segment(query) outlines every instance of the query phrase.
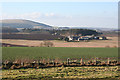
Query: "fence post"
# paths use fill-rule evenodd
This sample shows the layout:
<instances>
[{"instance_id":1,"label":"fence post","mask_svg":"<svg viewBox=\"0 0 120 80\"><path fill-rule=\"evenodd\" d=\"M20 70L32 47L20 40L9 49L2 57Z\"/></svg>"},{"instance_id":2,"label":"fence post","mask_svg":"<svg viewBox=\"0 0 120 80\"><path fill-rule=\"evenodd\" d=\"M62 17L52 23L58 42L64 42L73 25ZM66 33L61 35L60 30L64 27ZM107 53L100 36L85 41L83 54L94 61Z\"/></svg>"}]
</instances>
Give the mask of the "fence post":
<instances>
[{"instance_id":1,"label":"fence post","mask_svg":"<svg viewBox=\"0 0 120 80\"><path fill-rule=\"evenodd\" d=\"M67 65L69 65L69 62L70 58L67 58Z\"/></svg>"},{"instance_id":2,"label":"fence post","mask_svg":"<svg viewBox=\"0 0 120 80\"><path fill-rule=\"evenodd\" d=\"M83 65L83 59L81 57L80 64Z\"/></svg>"},{"instance_id":3,"label":"fence post","mask_svg":"<svg viewBox=\"0 0 120 80\"><path fill-rule=\"evenodd\" d=\"M94 62L96 66L96 64L97 58L95 58Z\"/></svg>"},{"instance_id":4,"label":"fence post","mask_svg":"<svg viewBox=\"0 0 120 80\"><path fill-rule=\"evenodd\" d=\"M109 65L110 63L110 59L108 58L107 64Z\"/></svg>"}]
</instances>

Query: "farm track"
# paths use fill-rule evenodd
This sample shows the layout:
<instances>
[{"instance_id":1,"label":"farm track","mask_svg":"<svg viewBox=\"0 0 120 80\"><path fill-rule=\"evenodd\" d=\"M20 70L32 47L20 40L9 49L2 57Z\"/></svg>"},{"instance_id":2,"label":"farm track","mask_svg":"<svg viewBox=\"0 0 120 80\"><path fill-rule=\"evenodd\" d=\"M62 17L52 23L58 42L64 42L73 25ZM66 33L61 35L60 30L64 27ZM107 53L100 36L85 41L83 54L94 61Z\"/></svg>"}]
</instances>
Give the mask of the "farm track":
<instances>
[{"instance_id":1,"label":"farm track","mask_svg":"<svg viewBox=\"0 0 120 80\"><path fill-rule=\"evenodd\" d=\"M7 47L27 47L29 46L20 45L16 45L12 44L2 43L2 46Z\"/></svg>"}]
</instances>

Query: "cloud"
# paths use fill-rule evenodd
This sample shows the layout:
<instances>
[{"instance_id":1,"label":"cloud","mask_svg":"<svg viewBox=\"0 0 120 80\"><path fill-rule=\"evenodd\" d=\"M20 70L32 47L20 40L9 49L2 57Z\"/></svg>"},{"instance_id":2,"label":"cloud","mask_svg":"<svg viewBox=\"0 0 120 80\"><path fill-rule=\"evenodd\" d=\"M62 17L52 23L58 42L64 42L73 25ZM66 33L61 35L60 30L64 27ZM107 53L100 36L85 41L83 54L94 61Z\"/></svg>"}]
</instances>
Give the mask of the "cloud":
<instances>
[{"instance_id":1,"label":"cloud","mask_svg":"<svg viewBox=\"0 0 120 80\"><path fill-rule=\"evenodd\" d=\"M47 23L51 25L58 26L58 23L60 26L61 22L63 26L65 21L68 21L73 18L72 17L71 15L64 15L53 13L54 12L49 13L45 13L35 12L31 12L33 13L28 13L20 14L12 15L4 13L3 12L2 16L0 16L2 19L24 19L31 20L44 23Z\"/></svg>"},{"instance_id":2,"label":"cloud","mask_svg":"<svg viewBox=\"0 0 120 80\"><path fill-rule=\"evenodd\" d=\"M31 13L27 13L14 15L10 15L5 13L2 14L2 19L20 19L18 18L22 19L20 18L25 19L43 19L41 18L48 19L57 19L68 18L66 19L71 18L72 18L72 16L68 16L67 14L67 16L59 14L51 13L43 13L37 12L33 12Z\"/></svg>"},{"instance_id":3,"label":"cloud","mask_svg":"<svg viewBox=\"0 0 120 80\"><path fill-rule=\"evenodd\" d=\"M48 17L56 15L53 13L46 13L45 16Z\"/></svg>"},{"instance_id":4,"label":"cloud","mask_svg":"<svg viewBox=\"0 0 120 80\"><path fill-rule=\"evenodd\" d=\"M42 16L42 14L37 12L32 12L34 13L28 13L22 14L15 16L18 18L26 18L27 19L28 18L35 19Z\"/></svg>"}]
</instances>

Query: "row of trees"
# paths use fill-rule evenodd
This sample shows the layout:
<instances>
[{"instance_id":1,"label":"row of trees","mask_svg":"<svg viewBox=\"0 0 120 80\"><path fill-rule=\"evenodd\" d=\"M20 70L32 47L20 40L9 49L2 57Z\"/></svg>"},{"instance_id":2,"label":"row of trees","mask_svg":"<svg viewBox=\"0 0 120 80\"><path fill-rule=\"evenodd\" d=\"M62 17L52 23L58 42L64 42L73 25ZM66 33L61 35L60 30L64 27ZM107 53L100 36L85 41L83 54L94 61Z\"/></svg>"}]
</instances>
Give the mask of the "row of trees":
<instances>
[{"instance_id":1,"label":"row of trees","mask_svg":"<svg viewBox=\"0 0 120 80\"><path fill-rule=\"evenodd\" d=\"M53 29L49 30L45 29L26 29L28 28L24 29L23 28L22 32L37 33L44 33L48 34L61 35L59 34L64 35L80 35L81 33L82 36L89 35L96 35L103 34L96 31L97 30L83 29L73 29L61 30L57 30Z\"/></svg>"},{"instance_id":2,"label":"row of trees","mask_svg":"<svg viewBox=\"0 0 120 80\"><path fill-rule=\"evenodd\" d=\"M80 35L84 36L89 35L97 35L102 34L96 31L97 30L83 29L69 29L63 30L65 29L62 30L58 29L60 30L52 29L39 29L29 28L25 28L21 30L20 31L20 32L29 33L35 33L46 34L59 35ZM16 28L4 27L2 29L3 34L4 33L14 33L19 32Z\"/></svg>"}]
</instances>

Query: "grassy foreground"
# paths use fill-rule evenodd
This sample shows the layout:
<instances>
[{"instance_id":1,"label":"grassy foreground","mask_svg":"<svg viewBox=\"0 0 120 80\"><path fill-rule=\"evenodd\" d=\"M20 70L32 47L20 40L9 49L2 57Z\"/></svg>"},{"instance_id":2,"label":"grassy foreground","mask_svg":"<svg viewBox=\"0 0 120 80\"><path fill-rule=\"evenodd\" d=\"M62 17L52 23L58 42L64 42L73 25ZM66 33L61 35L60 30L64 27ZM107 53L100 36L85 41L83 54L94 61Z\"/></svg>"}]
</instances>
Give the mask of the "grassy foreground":
<instances>
[{"instance_id":1,"label":"grassy foreground","mask_svg":"<svg viewBox=\"0 0 120 80\"><path fill-rule=\"evenodd\" d=\"M68 48L64 47L2 47L2 57L3 61L6 60L10 60L26 58L34 59L38 59L42 57L43 58L55 59L56 58L62 59L71 58L84 58L99 57L118 57L118 48L83 48L67 47Z\"/></svg>"},{"instance_id":2,"label":"grassy foreground","mask_svg":"<svg viewBox=\"0 0 120 80\"><path fill-rule=\"evenodd\" d=\"M119 80L120 78L120 71L119 71L117 66L111 66L113 67L108 66L110 67L58 67L52 68L36 69L27 69L11 70L3 70L2 73L3 73L2 76L3 79L26 79L24 80L28 79L30 80L37 79L44 80L46 78L50 79L51 78L54 78L57 80L59 78L64 78L70 80L70 79L75 80L72 78L78 78L83 79L89 78L89 80L91 79L92 80L101 78L102 79L111 80L109 79L113 78L113 80ZM54 80L52 79L50 80ZM77 80L79 79L75 79ZM93 78L95 79L92 79Z\"/></svg>"}]
</instances>

